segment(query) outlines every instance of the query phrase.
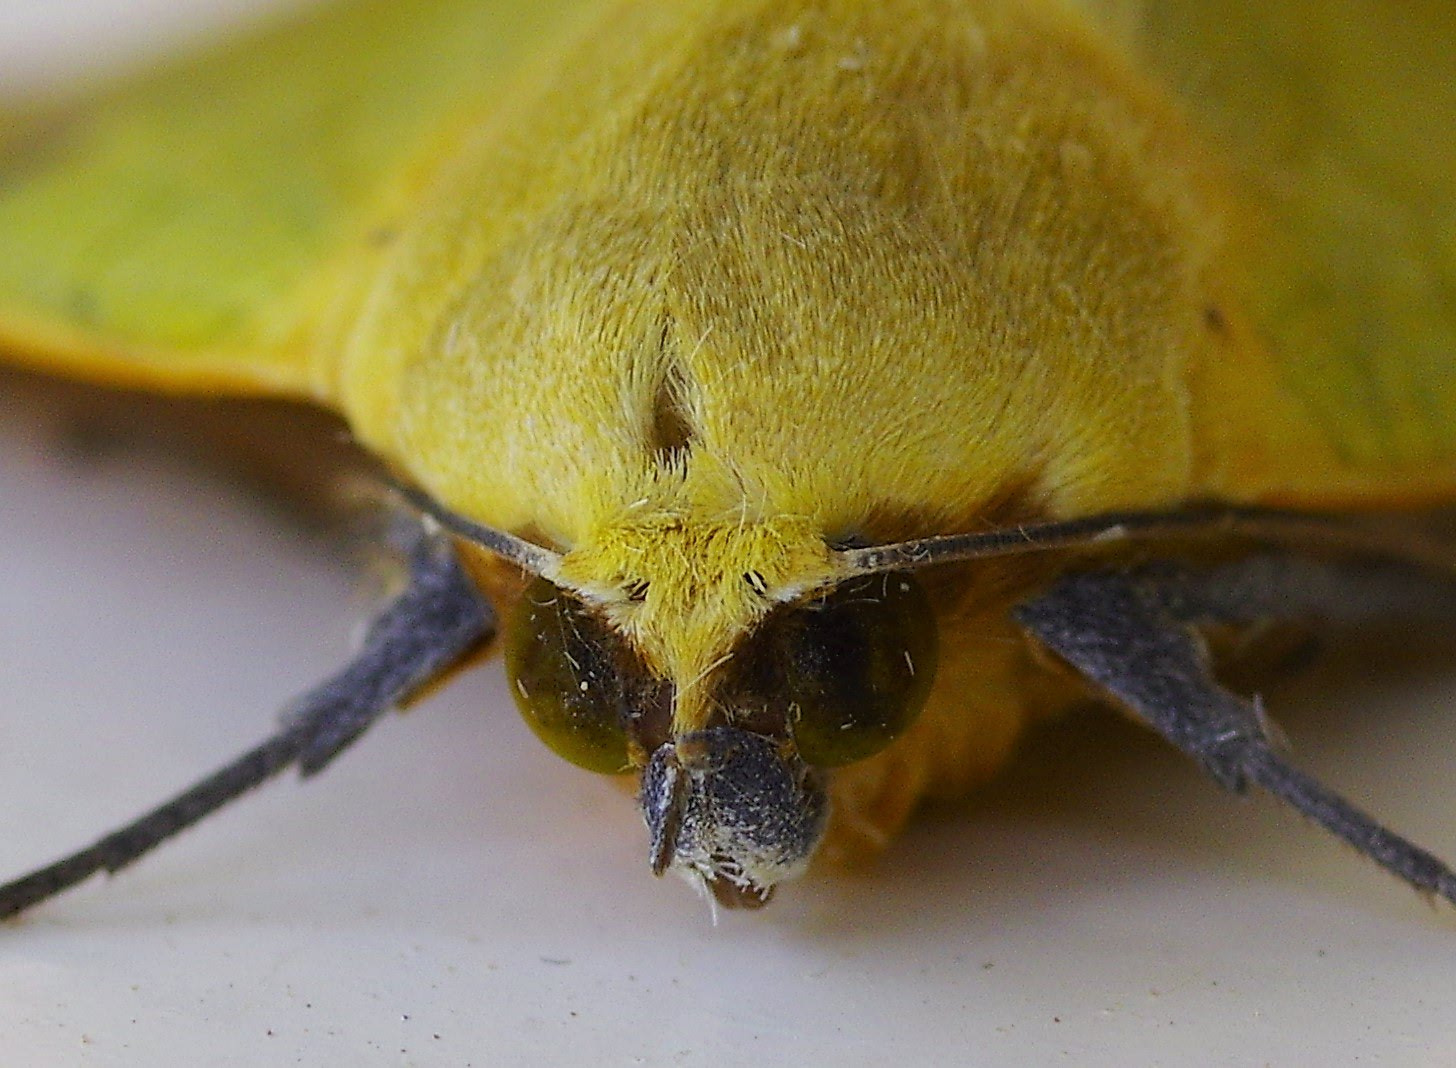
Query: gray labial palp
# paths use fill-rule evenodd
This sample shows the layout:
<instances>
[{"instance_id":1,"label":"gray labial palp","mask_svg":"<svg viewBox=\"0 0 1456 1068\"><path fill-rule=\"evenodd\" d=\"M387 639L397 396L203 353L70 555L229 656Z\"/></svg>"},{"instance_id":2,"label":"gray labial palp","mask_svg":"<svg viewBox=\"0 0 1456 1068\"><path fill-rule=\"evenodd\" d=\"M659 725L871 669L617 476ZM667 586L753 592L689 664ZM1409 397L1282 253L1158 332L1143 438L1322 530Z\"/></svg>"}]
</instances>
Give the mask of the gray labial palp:
<instances>
[{"instance_id":1,"label":"gray labial palp","mask_svg":"<svg viewBox=\"0 0 1456 1068\"><path fill-rule=\"evenodd\" d=\"M639 799L651 840L650 861L656 875L672 869L711 891L718 903L731 907L755 907L767 901L775 885L803 873L824 833L829 806L821 775L795 756L787 756L773 738L729 726L683 734L654 751L643 774Z\"/></svg>"}]
</instances>

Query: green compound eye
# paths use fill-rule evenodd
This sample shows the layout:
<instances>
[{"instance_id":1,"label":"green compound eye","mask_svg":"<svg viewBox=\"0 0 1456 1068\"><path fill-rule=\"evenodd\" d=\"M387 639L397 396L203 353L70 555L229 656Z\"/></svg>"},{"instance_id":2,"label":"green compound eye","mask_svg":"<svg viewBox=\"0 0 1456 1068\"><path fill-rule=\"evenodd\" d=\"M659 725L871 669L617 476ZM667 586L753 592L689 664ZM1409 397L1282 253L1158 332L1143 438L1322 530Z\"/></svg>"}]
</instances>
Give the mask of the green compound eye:
<instances>
[{"instance_id":1,"label":"green compound eye","mask_svg":"<svg viewBox=\"0 0 1456 1068\"><path fill-rule=\"evenodd\" d=\"M939 638L932 608L921 586L909 575L889 573L846 582L823 597L791 611L770 625L768 654L778 660L776 672L787 701L787 726L803 759L811 765L834 766L851 763L879 752L913 723L925 704L935 673Z\"/></svg>"},{"instance_id":2,"label":"green compound eye","mask_svg":"<svg viewBox=\"0 0 1456 1068\"><path fill-rule=\"evenodd\" d=\"M586 605L540 577L527 588L503 633L503 657L515 701L528 725L545 744L566 760L592 771L611 774L629 769L626 726L629 715L624 698L621 668L626 651L622 640Z\"/></svg>"}]
</instances>

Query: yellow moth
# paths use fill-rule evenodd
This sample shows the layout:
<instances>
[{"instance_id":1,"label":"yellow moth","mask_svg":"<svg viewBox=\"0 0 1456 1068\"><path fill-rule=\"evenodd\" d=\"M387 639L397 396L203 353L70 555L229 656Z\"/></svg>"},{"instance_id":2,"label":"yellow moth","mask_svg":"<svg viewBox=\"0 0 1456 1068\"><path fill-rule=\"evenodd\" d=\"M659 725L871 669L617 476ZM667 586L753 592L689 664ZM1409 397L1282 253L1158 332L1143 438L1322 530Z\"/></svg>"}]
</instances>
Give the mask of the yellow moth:
<instances>
[{"instance_id":1,"label":"yellow moth","mask_svg":"<svg viewBox=\"0 0 1456 1068\"><path fill-rule=\"evenodd\" d=\"M486 648L500 645L521 711L547 744L588 769L634 775L653 871L677 871L726 904L756 905L820 854L870 852L890 838L923 796L960 793L1004 764L1026 724L1091 696L1117 704L1202 762L1224 786L1267 788L1420 889L1456 899L1456 874L1292 767L1270 744L1262 708L1217 682L1203 636L1281 619L1339 625L1456 617L1451 552L1424 533L1423 515L1456 492L1456 59L1449 6L1432 0L1313 9L1307 0L427 0L337 5L243 45L135 78L91 98L6 116L0 139L0 351L15 361L65 374L179 392L308 398L334 411L386 466L417 524L408 589L375 620L355 661L302 697L279 732L185 794L75 855L0 888L0 914L15 913L101 869L113 870L282 769L319 770L385 712Z\"/></svg>"}]
</instances>

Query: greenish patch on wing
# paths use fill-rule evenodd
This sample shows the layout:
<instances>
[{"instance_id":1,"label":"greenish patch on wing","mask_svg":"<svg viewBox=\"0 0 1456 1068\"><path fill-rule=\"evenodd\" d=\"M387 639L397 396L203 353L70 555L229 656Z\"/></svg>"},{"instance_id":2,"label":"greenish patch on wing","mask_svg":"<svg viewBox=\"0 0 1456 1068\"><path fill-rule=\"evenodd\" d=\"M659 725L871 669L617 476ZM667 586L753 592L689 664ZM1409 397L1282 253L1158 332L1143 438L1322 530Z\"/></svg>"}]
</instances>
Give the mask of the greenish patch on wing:
<instances>
[{"instance_id":1,"label":"greenish patch on wing","mask_svg":"<svg viewBox=\"0 0 1456 1068\"><path fill-rule=\"evenodd\" d=\"M0 126L0 334L10 322L82 333L109 351L144 350L176 362L179 374L202 368L223 348L258 361L260 382L293 378L283 364L307 358L284 345L319 309L307 289L322 273L368 241L369 212L446 136L485 107L507 57L572 0L496 4L477 0L363 0L315 13L237 45L141 75L105 93Z\"/></svg>"},{"instance_id":2,"label":"greenish patch on wing","mask_svg":"<svg viewBox=\"0 0 1456 1068\"><path fill-rule=\"evenodd\" d=\"M1398 468L1456 455L1456 58L1456 7L1447 0L1374 0L1328 5L1305 0L1144 0L1134 8L1139 53L1177 86L1189 110L1221 141L1262 215L1260 232L1250 249L1245 294L1275 352L1288 390L1302 401L1338 452L1357 465Z\"/></svg>"}]
</instances>

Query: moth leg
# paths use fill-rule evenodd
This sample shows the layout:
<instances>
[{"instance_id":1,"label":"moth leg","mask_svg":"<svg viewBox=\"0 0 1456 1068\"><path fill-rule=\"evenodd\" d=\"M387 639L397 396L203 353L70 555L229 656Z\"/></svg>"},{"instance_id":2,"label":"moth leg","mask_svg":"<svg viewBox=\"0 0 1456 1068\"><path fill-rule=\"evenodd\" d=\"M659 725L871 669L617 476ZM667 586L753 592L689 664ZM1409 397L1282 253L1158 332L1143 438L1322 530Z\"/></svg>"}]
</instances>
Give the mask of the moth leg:
<instances>
[{"instance_id":1,"label":"moth leg","mask_svg":"<svg viewBox=\"0 0 1456 1068\"><path fill-rule=\"evenodd\" d=\"M1044 593L1014 608L1015 617L1037 638L1173 744L1199 762L1226 788L1242 793L1250 783L1263 787L1419 890L1456 902L1456 874L1439 859L1388 829L1325 786L1291 766L1270 742L1260 705L1229 692L1214 679L1205 647L1191 624L1200 619L1243 620L1273 615L1316 616L1355 622L1408 606L1456 617L1456 600L1447 583L1424 576L1424 591L1413 570L1348 565L1349 584L1340 582L1344 565L1302 561L1289 575L1319 580L1300 589L1269 572L1293 557L1254 557L1241 577L1270 579L1273 585L1240 599L1236 584L1218 587L1213 576L1167 564L1130 572L1097 571L1065 576ZM1221 578L1240 578L1235 564Z\"/></svg>"},{"instance_id":2,"label":"moth leg","mask_svg":"<svg viewBox=\"0 0 1456 1068\"><path fill-rule=\"evenodd\" d=\"M495 627L491 608L461 568L448 539L429 529L418 534L410 552L409 586L371 622L359 653L345 667L294 703L279 731L167 802L73 854L0 887L0 918L10 917L102 871L117 872L174 835L293 765L306 777L320 771L380 717L489 639Z\"/></svg>"}]
</instances>

